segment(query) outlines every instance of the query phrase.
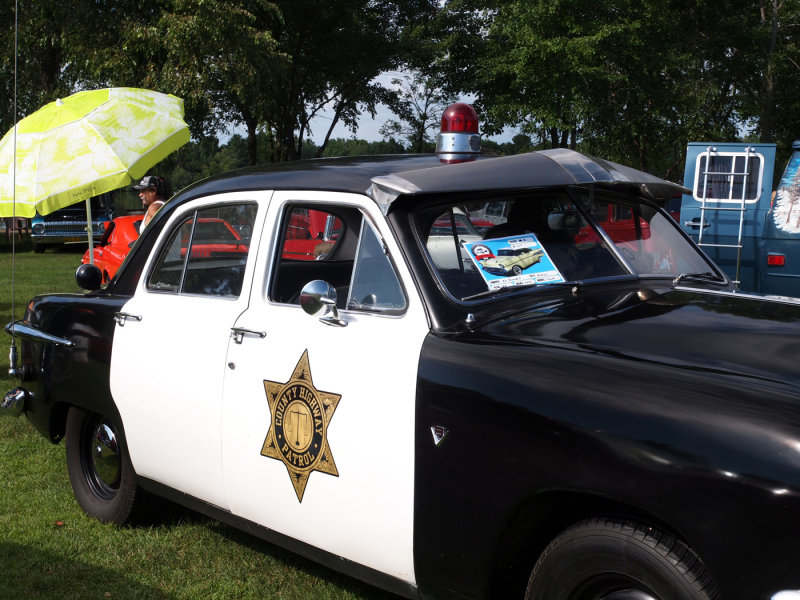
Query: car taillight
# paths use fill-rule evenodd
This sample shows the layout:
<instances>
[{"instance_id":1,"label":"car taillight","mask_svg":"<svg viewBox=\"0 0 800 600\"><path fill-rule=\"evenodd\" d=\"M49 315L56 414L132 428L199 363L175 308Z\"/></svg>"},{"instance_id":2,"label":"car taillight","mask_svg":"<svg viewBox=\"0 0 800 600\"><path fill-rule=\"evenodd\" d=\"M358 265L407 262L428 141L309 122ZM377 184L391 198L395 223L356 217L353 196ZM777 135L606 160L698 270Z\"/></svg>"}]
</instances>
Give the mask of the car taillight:
<instances>
[{"instance_id":1,"label":"car taillight","mask_svg":"<svg viewBox=\"0 0 800 600\"><path fill-rule=\"evenodd\" d=\"M770 266L782 267L785 266L786 259L784 254L769 253L767 256L767 265Z\"/></svg>"},{"instance_id":2,"label":"car taillight","mask_svg":"<svg viewBox=\"0 0 800 600\"><path fill-rule=\"evenodd\" d=\"M436 151L441 162L450 163L474 160L480 153L480 138L477 113L471 105L464 103L454 103L446 108L443 114L441 122L441 130L437 139Z\"/></svg>"}]
</instances>

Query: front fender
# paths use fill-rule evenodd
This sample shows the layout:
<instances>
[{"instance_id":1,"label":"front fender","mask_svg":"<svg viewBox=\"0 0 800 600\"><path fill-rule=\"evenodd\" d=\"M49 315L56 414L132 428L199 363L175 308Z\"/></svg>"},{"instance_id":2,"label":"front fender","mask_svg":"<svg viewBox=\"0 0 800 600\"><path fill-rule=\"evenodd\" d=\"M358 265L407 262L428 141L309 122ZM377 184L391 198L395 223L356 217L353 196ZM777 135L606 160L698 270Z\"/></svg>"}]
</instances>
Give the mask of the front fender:
<instances>
[{"instance_id":1,"label":"front fender","mask_svg":"<svg viewBox=\"0 0 800 600\"><path fill-rule=\"evenodd\" d=\"M53 442L58 442L64 435L66 415L70 406L75 405L104 415L121 428L121 423L109 389L109 373L114 330L114 313L119 310L128 297L99 294L65 294L41 296L33 299L29 304L23 320L9 324L5 329L20 341L22 363L18 370L25 391L22 411L37 430Z\"/></svg>"}]
</instances>

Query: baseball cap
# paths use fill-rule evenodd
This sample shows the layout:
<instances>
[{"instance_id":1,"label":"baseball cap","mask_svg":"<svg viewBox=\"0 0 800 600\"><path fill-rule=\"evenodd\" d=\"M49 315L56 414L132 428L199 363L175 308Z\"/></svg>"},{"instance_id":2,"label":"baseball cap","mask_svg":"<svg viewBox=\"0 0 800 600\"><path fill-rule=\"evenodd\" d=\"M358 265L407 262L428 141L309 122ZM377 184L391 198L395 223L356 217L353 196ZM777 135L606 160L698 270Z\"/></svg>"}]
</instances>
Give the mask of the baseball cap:
<instances>
[{"instance_id":1,"label":"baseball cap","mask_svg":"<svg viewBox=\"0 0 800 600\"><path fill-rule=\"evenodd\" d=\"M137 190L141 190L149 188L158 188L158 178L152 175L148 175L143 177L139 184L133 186L133 189Z\"/></svg>"}]
</instances>

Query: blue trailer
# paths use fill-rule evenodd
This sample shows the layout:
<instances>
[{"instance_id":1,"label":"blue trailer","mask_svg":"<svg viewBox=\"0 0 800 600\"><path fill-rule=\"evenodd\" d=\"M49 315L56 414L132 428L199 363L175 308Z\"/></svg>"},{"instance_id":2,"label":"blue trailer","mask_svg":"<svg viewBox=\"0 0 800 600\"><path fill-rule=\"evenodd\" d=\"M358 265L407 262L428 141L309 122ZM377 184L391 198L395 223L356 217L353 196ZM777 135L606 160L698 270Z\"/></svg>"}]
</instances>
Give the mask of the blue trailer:
<instances>
[{"instance_id":1,"label":"blue trailer","mask_svg":"<svg viewBox=\"0 0 800 600\"><path fill-rule=\"evenodd\" d=\"M775 193L773 189L776 148L774 144L713 143L693 142L688 144L684 183L693 193L682 197L680 225L700 246L744 291L775 295L800 297L800 184L798 170L800 166L800 141L793 143L793 154Z\"/></svg>"}]
</instances>

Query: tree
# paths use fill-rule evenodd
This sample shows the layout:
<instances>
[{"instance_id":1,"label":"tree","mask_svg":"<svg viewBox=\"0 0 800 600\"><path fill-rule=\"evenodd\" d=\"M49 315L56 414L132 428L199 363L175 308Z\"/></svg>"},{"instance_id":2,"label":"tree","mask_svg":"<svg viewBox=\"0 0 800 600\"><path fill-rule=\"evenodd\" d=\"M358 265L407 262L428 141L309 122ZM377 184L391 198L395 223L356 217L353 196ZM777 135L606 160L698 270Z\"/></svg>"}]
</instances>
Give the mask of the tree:
<instances>
[{"instance_id":1,"label":"tree","mask_svg":"<svg viewBox=\"0 0 800 600\"><path fill-rule=\"evenodd\" d=\"M438 131L441 115L449 104L453 102L453 97L437 86L432 77L426 77L418 72L414 74L392 79L392 84L398 88L397 95L389 104L392 111L398 116L399 120L389 120L380 128L380 134L387 138L398 138L407 140L411 152L420 153L436 144L430 133L434 130Z\"/></svg>"},{"instance_id":2,"label":"tree","mask_svg":"<svg viewBox=\"0 0 800 600\"><path fill-rule=\"evenodd\" d=\"M437 34L447 55L442 68L451 89L474 93L488 132L513 124L548 145L579 147L666 176L676 176L676 166L681 163L686 142L691 139L735 139L747 115L739 85L752 66L747 50L752 41L753 14L741 0L716 0L712 3L700 3L690 0L451 0L446 3Z\"/></svg>"},{"instance_id":3,"label":"tree","mask_svg":"<svg viewBox=\"0 0 800 600\"><path fill-rule=\"evenodd\" d=\"M359 115L365 111L374 116L377 103L386 98L386 89L373 81L381 72L398 68L410 59L404 37L413 23L424 21L436 12L436 0L340 0L334 3L317 0L279 0L278 5L284 18L275 34L281 48L291 59L276 75L276 84L272 94L273 103L264 120L265 125L274 132L274 145L270 158L274 160L292 160L301 156L303 143L310 130L311 120L327 108L332 114L330 125L317 152L321 155L336 124L340 121L354 129Z\"/></svg>"},{"instance_id":4,"label":"tree","mask_svg":"<svg viewBox=\"0 0 800 600\"><path fill-rule=\"evenodd\" d=\"M117 85L132 85L167 91L184 99L187 118L194 136L201 137L230 123L244 124L248 132L249 161L254 165L257 158L257 129L267 108L275 82L273 73L289 60L279 49L272 32L280 21L280 14L275 4L266 0L168 0L164 3L153 0L131 0L137 8L115 15L122 23L117 25L118 43L104 48L94 61L96 78L107 79ZM117 12L107 7L106 16Z\"/></svg>"},{"instance_id":5,"label":"tree","mask_svg":"<svg viewBox=\"0 0 800 600\"><path fill-rule=\"evenodd\" d=\"M375 142L368 142L362 139L349 139L335 138L330 140L323 155L325 157L348 156L381 155L386 154L400 154L406 151L402 144L393 139L386 140Z\"/></svg>"},{"instance_id":6,"label":"tree","mask_svg":"<svg viewBox=\"0 0 800 600\"><path fill-rule=\"evenodd\" d=\"M75 7L67 3L44 2L33 0L19 0L17 16L13 2L6 2L0 12L0 83L2 91L0 99L0 135L11 129L14 120L13 116L15 51L17 58L17 119L21 118L56 99L73 93L84 76L81 57L87 40L86 28L94 23L94 14L89 3L78 3ZM15 49L15 20L18 26L17 45Z\"/></svg>"},{"instance_id":7,"label":"tree","mask_svg":"<svg viewBox=\"0 0 800 600\"><path fill-rule=\"evenodd\" d=\"M750 27L751 45L749 49L751 66L748 77L743 77L742 88L748 101L747 110L760 142L777 142L781 154L788 155L791 141L800 135L800 45L796 36L800 30L800 2L796 0L761 0L752 9L754 25Z\"/></svg>"}]
</instances>

